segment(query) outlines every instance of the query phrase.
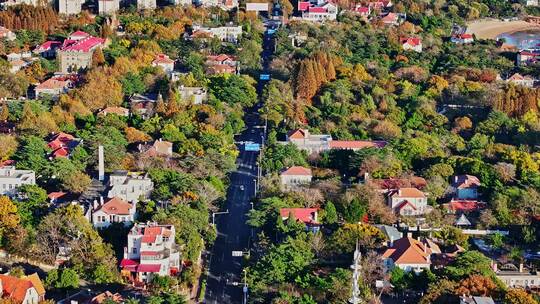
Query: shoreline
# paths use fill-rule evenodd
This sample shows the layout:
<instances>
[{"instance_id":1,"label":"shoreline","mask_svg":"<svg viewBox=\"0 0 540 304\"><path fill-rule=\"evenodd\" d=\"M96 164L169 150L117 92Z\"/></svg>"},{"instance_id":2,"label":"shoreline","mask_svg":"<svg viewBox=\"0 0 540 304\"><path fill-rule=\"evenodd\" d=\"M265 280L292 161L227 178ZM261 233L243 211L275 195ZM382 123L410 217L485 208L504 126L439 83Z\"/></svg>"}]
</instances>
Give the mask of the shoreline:
<instances>
[{"instance_id":1,"label":"shoreline","mask_svg":"<svg viewBox=\"0 0 540 304\"><path fill-rule=\"evenodd\" d=\"M513 21L503 21L495 19L485 19L472 22L467 24L467 33L473 34L479 39L496 39L499 35L506 34L511 34L522 31L529 30L540 30L540 25L528 22L523 20Z\"/></svg>"}]
</instances>

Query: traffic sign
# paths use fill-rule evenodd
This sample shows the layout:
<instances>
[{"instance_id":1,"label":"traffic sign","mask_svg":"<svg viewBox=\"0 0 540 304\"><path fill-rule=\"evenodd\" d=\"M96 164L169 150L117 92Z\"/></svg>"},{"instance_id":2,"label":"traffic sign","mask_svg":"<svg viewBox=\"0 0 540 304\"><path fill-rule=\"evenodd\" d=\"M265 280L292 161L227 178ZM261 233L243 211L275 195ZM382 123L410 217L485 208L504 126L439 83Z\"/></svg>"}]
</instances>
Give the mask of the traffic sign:
<instances>
[{"instance_id":1,"label":"traffic sign","mask_svg":"<svg viewBox=\"0 0 540 304\"><path fill-rule=\"evenodd\" d=\"M270 74L260 74L260 80L270 80Z\"/></svg>"},{"instance_id":2,"label":"traffic sign","mask_svg":"<svg viewBox=\"0 0 540 304\"><path fill-rule=\"evenodd\" d=\"M244 146L244 150L247 151L260 151L260 144L256 143L246 143Z\"/></svg>"},{"instance_id":3,"label":"traffic sign","mask_svg":"<svg viewBox=\"0 0 540 304\"><path fill-rule=\"evenodd\" d=\"M242 257L243 255L243 251L232 251L232 256L235 257Z\"/></svg>"}]
</instances>

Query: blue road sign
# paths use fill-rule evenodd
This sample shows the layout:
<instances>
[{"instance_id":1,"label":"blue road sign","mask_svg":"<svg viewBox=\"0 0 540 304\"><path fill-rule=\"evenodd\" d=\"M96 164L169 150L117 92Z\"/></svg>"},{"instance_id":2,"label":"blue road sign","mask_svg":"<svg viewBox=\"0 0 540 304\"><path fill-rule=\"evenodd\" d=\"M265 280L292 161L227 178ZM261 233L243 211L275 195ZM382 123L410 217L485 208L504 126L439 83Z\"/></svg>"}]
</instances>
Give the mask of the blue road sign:
<instances>
[{"instance_id":1,"label":"blue road sign","mask_svg":"<svg viewBox=\"0 0 540 304\"><path fill-rule=\"evenodd\" d=\"M272 35L277 31L274 29L268 29L267 31L267 35Z\"/></svg>"},{"instance_id":2,"label":"blue road sign","mask_svg":"<svg viewBox=\"0 0 540 304\"><path fill-rule=\"evenodd\" d=\"M246 143L244 146L244 150L247 151L260 151L260 144L256 143Z\"/></svg>"},{"instance_id":3,"label":"blue road sign","mask_svg":"<svg viewBox=\"0 0 540 304\"><path fill-rule=\"evenodd\" d=\"M270 74L260 74L260 80L270 80Z\"/></svg>"}]
</instances>

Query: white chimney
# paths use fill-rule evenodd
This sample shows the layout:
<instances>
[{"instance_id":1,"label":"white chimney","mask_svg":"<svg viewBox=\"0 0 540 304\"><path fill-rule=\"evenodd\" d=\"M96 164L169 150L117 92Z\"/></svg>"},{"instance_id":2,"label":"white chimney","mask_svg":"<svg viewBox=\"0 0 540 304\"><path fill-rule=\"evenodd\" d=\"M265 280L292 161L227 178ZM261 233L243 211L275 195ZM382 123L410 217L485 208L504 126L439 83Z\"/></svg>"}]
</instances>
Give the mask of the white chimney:
<instances>
[{"instance_id":1,"label":"white chimney","mask_svg":"<svg viewBox=\"0 0 540 304\"><path fill-rule=\"evenodd\" d=\"M524 269L524 267L523 263L520 263L519 266L519 272L522 273Z\"/></svg>"},{"instance_id":2,"label":"white chimney","mask_svg":"<svg viewBox=\"0 0 540 304\"><path fill-rule=\"evenodd\" d=\"M104 204L104 201L103 196L100 196L100 204L99 202L100 206Z\"/></svg>"},{"instance_id":3,"label":"white chimney","mask_svg":"<svg viewBox=\"0 0 540 304\"><path fill-rule=\"evenodd\" d=\"M105 174L104 171L104 151L103 146L100 145L98 148L98 177L99 181L104 181Z\"/></svg>"},{"instance_id":4,"label":"white chimney","mask_svg":"<svg viewBox=\"0 0 540 304\"><path fill-rule=\"evenodd\" d=\"M94 210L96 210L97 209L99 205L97 201L98 200L94 200L93 205Z\"/></svg>"}]
</instances>

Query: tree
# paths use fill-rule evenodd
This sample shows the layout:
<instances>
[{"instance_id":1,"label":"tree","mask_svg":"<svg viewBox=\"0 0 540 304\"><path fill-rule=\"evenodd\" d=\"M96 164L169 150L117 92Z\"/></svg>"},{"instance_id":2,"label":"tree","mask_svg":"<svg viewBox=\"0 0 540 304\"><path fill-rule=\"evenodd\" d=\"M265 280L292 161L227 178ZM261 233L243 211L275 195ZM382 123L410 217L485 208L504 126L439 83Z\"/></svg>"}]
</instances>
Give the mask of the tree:
<instances>
[{"instance_id":1,"label":"tree","mask_svg":"<svg viewBox=\"0 0 540 304\"><path fill-rule=\"evenodd\" d=\"M46 167L48 166L48 162L46 158L46 143L43 139L36 136L29 136L21 138L20 147L15 154L14 158L17 162L17 167L21 169L25 169L32 170L36 172L43 172Z\"/></svg>"},{"instance_id":2,"label":"tree","mask_svg":"<svg viewBox=\"0 0 540 304\"><path fill-rule=\"evenodd\" d=\"M132 127L127 127L125 130L126 138L129 143L146 142L150 141L152 139L149 135L144 132Z\"/></svg>"},{"instance_id":3,"label":"tree","mask_svg":"<svg viewBox=\"0 0 540 304\"><path fill-rule=\"evenodd\" d=\"M0 135L0 147L2 147L2 149L0 149L0 162L4 161L8 159L17 151L18 143L15 137L11 135Z\"/></svg>"},{"instance_id":4,"label":"tree","mask_svg":"<svg viewBox=\"0 0 540 304\"><path fill-rule=\"evenodd\" d=\"M504 303L507 304L534 304L538 303L533 297L533 296L526 291L522 289L518 289L510 288L506 293L504 299Z\"/></svg>"},{"instance_id":5,"label":"tree","mask_svg":"<svg viewBox=\"0 0 540 304\"><path fill-rule=\"evenodd\" d=\"M441 279L433 283L430 283L427 291L421 299L419 303L422 304L429 304L433 303L450 304L455 303L460 300L458 298L455 294L455 290L457 286L457 283L446 279Z\"/></svg>"},{"instance_id":6,"label":"tree","mask_svg":"<svg viewBox=\"0 0 540 304\"><path fill-rule=\"evenodd\" d=\"M337 212L334 204L331 201L327 201L324 208L324 220L325 224L327 224L331 225L336 223L338 219L337 216Z\"/></svg>"},{"instance_id":7,"label":"tree","mask_svg":"<svg viewBox=\"0 0 540 304\"><path fill-rule=\"evenodd\" d=\"M140 75L130 72L128 74L121 79L122 88L125 95L130 96L134 94L140 94L145 92L147 88Z\"/></svg>"},{"instance_id":8,"label":"tree","mask_svg":"<svg viewBox=\"0 0 540 304\"><path fill-rule=\"evenodd\" d=\"M491 260L485 256L481 253L473 250L460 253L454 261L444 269L444 273L451 278L456 280L465 278L472 274L477 274L485 276L490 276L494 275L493 271L491 267Z\"/></svg>"},{"instance_id":9,"label":"tree","mask_svg":"<svg viewBox=\"0 0 540 304\"><path fill-rule=\"evenodd\" d=\"M369 248L375 244L385 239L384 235L377 227L363 223L349 224L347 223L338 229L332 236L329 243L330 245L336 253L349 253L353 252L357 242L358 241L361 246Z\"/></svg>"},{"instance_id":10,"label":"tree","mask_svg":"<svg viewBox=\"0 0 540 304\"><path fill-rule=\"evenodd\" d=\"M64 178L62 182L62 186L68 191L75 193L82 193L87 190L91 183L92 182L90 177L85 173L80 171L76 171Z\"/></svg>"},{"instance_id":11,"label":"tree","mask_svg":"<svg viewBox=\"0 0 540 304\"><path fill-rule=\"evenodd\" d=\"M252 39L244 39L240 44L240 50L238 56L238 58L241 64L241 68L249 70L255 70L261 67L260 59L260 55L263 49L262 48L261 43L256 40Z\"/></svg>"},{"instance_id":12,"label":"tree","mask_svg":"<svg viewBox=\"0 0 540 304\"><path fill-rule=\"evenodd\" d=\"M483 296L491 296L498 288L497 286L490 277L479 275L472 275L465 279L461 281L459 286L456 291L456 294L462 295Z\"/></svg>"},{"instance_id":13,"label":"tree","mask_svg":"<svg viewBox=\"0 0 540 304\"><path fill-rule=\"evenodd\" d=\"M101 48L98 48L93 52L92 57L92 66L95 67L102 65L105 63L105 58L103 52Z\"/></svg>"},{"instance_id":14,"label":"tree","mask_svg":"<svg viewBox=\"0 0 540 304\"><path fill-rule=\"evenodd\" d=\"M64 268L61 272L59 279L56 283L55 286L56 288L67 289L74 289L79 287L79 277L75 270L68 268Z\"/></svg>"},{"instance_id":15,"label":"tree","mask_svg":"<svg viewBox=\"0 0 540 304\"><path fill-rule=\"evenodd\" d=\"M0 196L0 239L1 241L7 230L15 228L20 223L20 218L17 212L17 208L15 204L6 196Z\"/></svg>"},{"instance_id":16,"label":"tree","mask_svg":"<svg viewBox=\"0 0 540 304\"><path fill-rule=\"evenodd\" d=\"M315 73L313 69L313 65L309 59L305 59L300 62L297 74L296 81L295 92L296 90L296 97L307 102L311 105L311 100L315 94L318 88L317 79Z\"/></svg>"},{"instance_id":17,"label":"tree","mask_svg":"<svg viewBox=\"0 0 540 304\"><path fill-rule=\"evenodd\" d=\"M467 247L468 235L463 234L462 230L456 227L450 226L445 226L439 231L434 232L435 237L442 239L447 246L458 245L463 247Z\"/></svg>"}]
</instances>

